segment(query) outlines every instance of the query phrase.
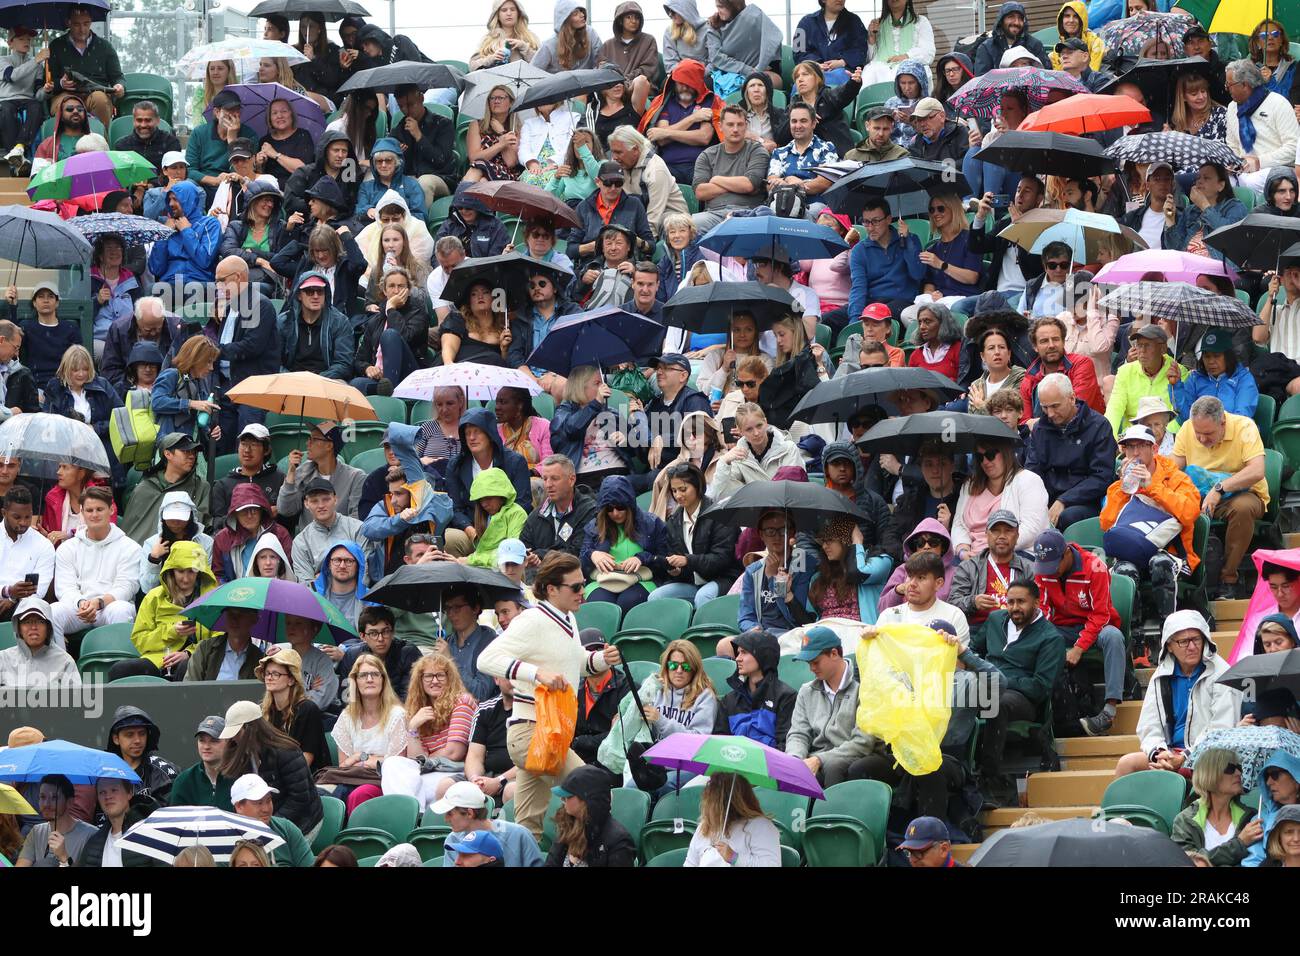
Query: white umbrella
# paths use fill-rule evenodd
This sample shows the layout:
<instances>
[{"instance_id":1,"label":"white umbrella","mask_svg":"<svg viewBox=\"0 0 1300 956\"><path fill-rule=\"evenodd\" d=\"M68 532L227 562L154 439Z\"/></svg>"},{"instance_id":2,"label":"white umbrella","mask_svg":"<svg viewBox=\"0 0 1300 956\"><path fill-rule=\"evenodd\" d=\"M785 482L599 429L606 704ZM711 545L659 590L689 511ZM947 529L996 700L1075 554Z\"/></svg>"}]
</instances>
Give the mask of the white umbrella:
<instances>
[{"instance_id":1,"label":"white umbrella","mask_svg":"<svg viewBox=\"0 0 1300 956\"><path fill-rule=\"evenodd\" d=\"M284 839L267 825L257 820L207 806L179 806L162 808L128 829L121 839L120 847L170 864L178 852L188 846L203 845L209 850L217 863L228 863L235 844L242 840L254 841L270 853L285 843Z\"/></svg>"},{"instance_id":2,"label":"white umbrella","mask_svg":"<svg viewBox=\"0 0 1300 956\"><path fill-rule=\"evenodd\" d=\"M51 481L56 480L59 463L67 463L88 469L102 476L108 476L111 471L104 445L92 427L76 419L48 413L32 413L13 416L0 425L0 457L21 459L20 474Z\"/></svg>"},{"instance_id":3,"label":"white umbrella","mask_svg":"<svg viewBox=\"0 0 1300 956\"><path fill-rule=\"evenodd\" d=\"M409 375L394 389L393 396L399 398L432 401L435 388L454 387L464 390L468 401L493 401L502 387L524 388L531 395L541 394L542 389L537 382L517 369L491 366L469 362L458 362L448 366L418 369Z\"/></svg>"},{"instance_id":4,"label":"white umbrella","mask_svg":"<svg viewBox=\"0 0 1300 956\"><path fill-rule=\"evenodd\" d=\"M552 74L533 66L528 61L518 60L496 67L471 72L465 76L465 88L460 107L460 114L480 119L487 115L487 99L491 90L497 86L505 86L511 90L516 100L536 83L544 79L551 78ZM525 111L521 116L531 115L531 111Z\"/></svg>"},{"instance_id":5,"label":"white umbrella","mask_svg":"<svg viewBox=\"0 0 1300 956\"><path fill-rule=\"evenodd\" d=\"M251 76L255 74L262 58L285 58L290 66L308 61L307 57L291 45L282 42L253 38L230 38L192 48L177 62L177 69L188 80L200 80L204 78L207 62L230 60L235 62L241 76Z\"/></svg>"}]
</instances>

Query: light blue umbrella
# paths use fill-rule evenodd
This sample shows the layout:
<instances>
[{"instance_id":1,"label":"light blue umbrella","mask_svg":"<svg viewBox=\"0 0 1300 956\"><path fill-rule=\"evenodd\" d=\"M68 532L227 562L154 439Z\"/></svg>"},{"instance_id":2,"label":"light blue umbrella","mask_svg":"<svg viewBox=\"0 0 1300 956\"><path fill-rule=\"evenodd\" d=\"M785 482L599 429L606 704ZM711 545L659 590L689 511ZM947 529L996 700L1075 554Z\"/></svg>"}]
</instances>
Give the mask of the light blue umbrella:
<instances>
[{"instance_id":1,"label":"light blue umbrella","mask_svg":"<svg viewBox=\"0 0 1300 956\"><path fill-rule=\"evenodd\" d=\"M791 260L832 258L849 248L847 243L833 230L818 223L772 215L747 217L732 217L720 223L699 240L699 245L723 255L747 258L772 258L778 247L784 250Z\"/></svg>"},{"instance_id":2,"label":"light blue umbrella","mask_svg":"<svg viewBox=\"0 0 1300 956\"><path fill-rule=\"evenodd\" d=\"M140 784L140 778L121 758L110 753L62 740L53 740L33 745L0 749L0 780L7 783L24 782L38 782L47 775L61 774L74 784L92 785L102 778L125 780L133 784Z\"/></svg>"},{"instance_id":3,"label":"light blue umbrella","mask_svg":"<svg viewBox=\"0 0 1300 956\"><path fill-rule=\"evenodd\" d=\"M1260 785L1259 773L1275 751L1280 750L1300 759L1300 735L1279 727L1244 726L1211 730L1204 733L1187 756L1186 764L1190 769L1205 751L1212 748L1226 749L1235 753L1242 768L1242 780L1244 789L1253 789Z\"/></svg>"}]
</instances>

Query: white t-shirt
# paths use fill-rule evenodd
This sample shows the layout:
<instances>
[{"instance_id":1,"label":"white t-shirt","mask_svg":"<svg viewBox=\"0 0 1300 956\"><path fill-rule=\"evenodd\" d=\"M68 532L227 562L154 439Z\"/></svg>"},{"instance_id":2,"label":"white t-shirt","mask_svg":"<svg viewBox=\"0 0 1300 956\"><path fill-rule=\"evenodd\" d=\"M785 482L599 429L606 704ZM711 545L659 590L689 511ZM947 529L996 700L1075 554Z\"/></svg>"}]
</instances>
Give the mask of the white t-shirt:
<instances>
[{"instance_id":1,"label":"white t-shirt","mask_svg":"<svg viewBox=\"0 0 1300 956\"><path fill-rule=\"evenodd\" d=\"M946 621L952 625L960 641L964 644L969 640L970 629L965 615L956 607L944 601L936 599L932 606L922 611L913 611L906 602L886 609L877 618L877 628L886 624L911 623L929 626L930 622L937 619Z\"/></svg>"},{"instance_id":2,"label":"white t-shirt","mask_svg":"<svg viewBox=\"0 0 1300 956\"><path fill-rule=\"evenodd\" d=\"M1012 244L1003 255L997 288L1000 292L1023 292L1026 286L1026 281L1018 261L1019 246Z\"/></svg>"},{"instance_id":3,"label":"white t-shirt","mask_svg":"<svg viewBox=\"0 0 1300 956\"><path fill-rule=\"evenodd\" d=\"M1138 231L1150 249L1160 249L1162 245L1162 236L1165 226L1165 217L1162 211L1153 211L1148 204L1143 214L1141 225Z\"/></svg>"},{"instance_id":4,"label":"white t-shirt","mask_svg":"<svg viewBox=\"0 0 1300 956\"><path fill-rule=\"evenodd\" d=\"M1204 829L1204 851L1209 852L1233 839L1236 832L1235 825L1230 822L1225 833L1220 834L1207 819Z\"/></svg>"},{"instance_id":5,"label":"white t-shirt","mask_svg":"<svg viewBox=\"0 0 1300 956\"><path fill-rule=\"evenodd\" d=\"M78 391L74 391L70 390L72 397L75 412L82 417L85 422L91 423L91 408L87 397L84 390Z\"/></svg>"},{"instance_id":6,"label":"white t-shirt","mask_svg":"<svg viewBox=\"0 0 1300 956\"><path fill-rule=\"evenodd\" d=\"M104 846L101 867L123 867L122 857L119 845L125 834L125 830L117 835L109 834Z\"/></svg>"}]
</instances>

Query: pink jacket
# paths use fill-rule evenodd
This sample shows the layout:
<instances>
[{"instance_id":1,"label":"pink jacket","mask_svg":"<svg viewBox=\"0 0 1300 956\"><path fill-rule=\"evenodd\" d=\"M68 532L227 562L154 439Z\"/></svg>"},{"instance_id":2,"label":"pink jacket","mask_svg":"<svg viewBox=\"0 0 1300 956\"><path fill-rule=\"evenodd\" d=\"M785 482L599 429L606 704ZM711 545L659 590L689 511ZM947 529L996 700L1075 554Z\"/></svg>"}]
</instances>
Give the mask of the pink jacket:
<instances>
[{"instance_id":1,"label":"pink jacket","mask_svg":"<svg viewBox=\"0 0 1300 956\"><path fill-rule=\"evenodd\" d=\"M530 418L526 442L532 446L530 451L522 440L513 443L508 439L504 425L498 425L498 430L506 448L525 456L531 472L539 473L539 462L552 454L550 439L550 423L539 415L535 415Z\"/></svg>"},{"instance_id":2,"label":"pink jacket","mask_svg":"<svg viewBox=\"0 0 1300 956\"><path fill-rule=\"evenodd\" d=\"M800 267L807 275L806 283L818 297L823 311L844 306L849 300L851 280L849 262L850 250L846 250L830 259L804 260L800 261Z\"/></svg>"}]
</instances>

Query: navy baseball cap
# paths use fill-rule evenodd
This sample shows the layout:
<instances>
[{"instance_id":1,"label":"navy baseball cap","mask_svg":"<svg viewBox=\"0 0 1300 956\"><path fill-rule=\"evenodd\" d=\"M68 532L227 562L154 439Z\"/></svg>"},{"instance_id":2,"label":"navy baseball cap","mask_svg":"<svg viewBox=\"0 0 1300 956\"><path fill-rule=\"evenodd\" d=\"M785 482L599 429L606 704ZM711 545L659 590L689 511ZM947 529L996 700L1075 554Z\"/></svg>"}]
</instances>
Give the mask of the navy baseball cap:
<instances>
[{"instance_id":1,"label":"navy baseball cap","mask_svg":"<svg viewBox=\"0 0 1300 956\"><path fill-rule=\"evenodd\" d=\"M807 662L811 661L824 652L837 648L842 649L842 642L838 635L828 627L822 626L816 626L806 630L803 636L800 651L794 655L795 659Z\"/></svg>"},{"instance_id":2,"label":"navy baseball cap","mask_svg":"<svg viewBox=\"0 0 1300 956\"><path fill-rule=\"evenodd\" d=\"M1035 575L1055 575L1068 546L1062 533L1054 529L1049 529L1042 532L1036 540L1033 548L1035 561L1033 571Z\"/></svg>"},{"instance_id":3,"label":"navy baseball cap","mask_svg":"<svg viewBox=\"0 0 1300 956\"><path fill-rule=\"evenodd\" d=\"M927 849L937 842L950 841L951 838L946 824L938 818L930 816L916 818L910 822L905 832L905 840L898 845L900 850L922 850Z\"/></svg>"},{"instance_id":4,"label":"navy baseball cap","mask_svg":"<svg viewBox=\"0 0 1300 956\"><path fill-rule=\"evenodd\" d=\"M655 366L668 366L680 368L684 370L689 374L691 370L691 365L689 360L681 353L665 353L654 362Z\"/></svg>"}]
</instances>

